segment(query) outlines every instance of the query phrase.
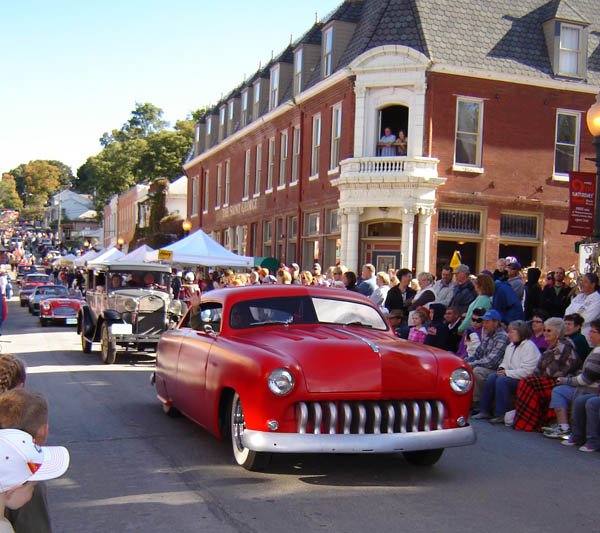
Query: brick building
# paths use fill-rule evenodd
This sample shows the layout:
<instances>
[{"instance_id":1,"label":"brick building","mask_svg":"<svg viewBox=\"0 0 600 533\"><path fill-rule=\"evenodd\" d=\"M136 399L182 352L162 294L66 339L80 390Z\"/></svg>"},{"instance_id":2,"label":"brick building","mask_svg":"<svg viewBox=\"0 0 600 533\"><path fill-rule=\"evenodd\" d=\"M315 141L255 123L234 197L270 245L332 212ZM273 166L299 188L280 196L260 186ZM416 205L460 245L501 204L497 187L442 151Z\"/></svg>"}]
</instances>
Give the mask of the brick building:
<instances>
[{"instance_id":1,"label":"brick building","mask_svg":"<svg viewBox=\"0 0 600 533\"><path fill-rule=\"evenodd\" d=\"M569 170L593 171L591 137L585 125L585 115L600 87L600 14L593 0L501 0L494 2L423 0L348 0L219 102L197 126L194 155L184 166L188 184L188 214L195 228L201 227L225 246L243 255L270 256L307 267L317 260L326 266L339 262L355 270L364 262L373 262L379 270L401 266L433 272L449 261L454 250L460 250L464 261L477 270L493 267L498 256L515 255L525 264L535 261L544 268L575 263L572 237L565 237ZM382 148L379 141L388 126L395 135L405 131L408 145Z\"/></svg>"}]
</instances>

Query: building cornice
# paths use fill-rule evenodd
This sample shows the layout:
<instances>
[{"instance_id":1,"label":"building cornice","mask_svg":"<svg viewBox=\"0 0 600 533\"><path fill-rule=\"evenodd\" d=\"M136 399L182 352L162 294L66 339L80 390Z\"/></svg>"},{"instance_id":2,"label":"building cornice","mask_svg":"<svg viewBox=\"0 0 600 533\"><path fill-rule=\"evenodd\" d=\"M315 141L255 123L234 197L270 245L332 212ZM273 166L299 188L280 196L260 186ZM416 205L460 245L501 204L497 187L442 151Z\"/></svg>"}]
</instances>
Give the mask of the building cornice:
<instances>
[{"instance_id":1,"label":"building cornice","mask_svg":"<svg viewBox=\"0 0 600 533\"><path fill-rule=\"evenodd\" d=\"M431 72L484 79L503 82L547 88L551 89L596 94L600 91L600 86L586 83L582 81L578 82L569 81L544 78L538 78L475 68L459 66L445 63L433 62L429 70Z\"/></svg>"},{"instance_id":2,"label":"building cornice","mask_svg":"<svg viewBox=\"0 0 600 533\"><path fill-rule=\"evenodd\" d=\"M303 103L323 91L335 85L341 81L353 75L353 74L347 67L340 70L289 100L285 101L276 108L255 120L245 127L229 136L220 143L203 152L182 166L185 172L223 149L237 142L244 137L259 128L265 123L269 122L289 111L290 108Z\"/></svg>"}]
</instances>

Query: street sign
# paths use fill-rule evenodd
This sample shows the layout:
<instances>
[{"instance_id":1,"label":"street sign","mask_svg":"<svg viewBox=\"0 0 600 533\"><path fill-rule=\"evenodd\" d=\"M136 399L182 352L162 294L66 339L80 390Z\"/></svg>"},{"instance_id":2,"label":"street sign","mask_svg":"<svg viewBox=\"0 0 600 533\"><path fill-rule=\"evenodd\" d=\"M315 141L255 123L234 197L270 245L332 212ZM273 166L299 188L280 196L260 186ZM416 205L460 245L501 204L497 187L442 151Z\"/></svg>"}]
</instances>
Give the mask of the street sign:
<instances>
[{"instance_id":1,"label":"street sign","mask_svg":"<svg viewBox=\"0 0 600 533\"><path fill-rule=\"evenodd\" d=\"M596 189L596 174L592 173L578 172L571 172L569 175L569 220L566 234L584 236L590 236L594 233L595 217Z\"/></svg>"},{"instance_id":2,"label":"street sign","mask_svg":"<svg viewBox=\"0 0 600 533\"><path fill-rule=\"evenodd\" d=\"M172 260L173 256L173 252L171 250L161 249L159 250L158 251L158 259L161 260Z\"/></svg>"}]
</instances>

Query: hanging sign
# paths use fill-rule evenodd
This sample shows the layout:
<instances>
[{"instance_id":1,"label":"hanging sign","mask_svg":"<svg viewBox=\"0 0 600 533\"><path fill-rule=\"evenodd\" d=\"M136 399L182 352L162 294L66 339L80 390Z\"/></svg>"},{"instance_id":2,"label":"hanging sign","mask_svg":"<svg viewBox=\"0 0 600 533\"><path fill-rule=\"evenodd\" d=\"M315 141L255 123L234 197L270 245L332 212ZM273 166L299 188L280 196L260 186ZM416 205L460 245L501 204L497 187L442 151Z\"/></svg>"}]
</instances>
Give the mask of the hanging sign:
<instances>
[{"instance_id":1,"label":"hanging sign","mask_svg":"<svg viewBox=\"0 0 600 533\"><path fill-rule=\"evenodd\" d=\"M585 237L592 236L594 232L594 216L596 197L596 185L597 177L595 173L581 172L569 172L569 215L568 226L566 234L581 236Z\"/></svg>"}]
</instances>

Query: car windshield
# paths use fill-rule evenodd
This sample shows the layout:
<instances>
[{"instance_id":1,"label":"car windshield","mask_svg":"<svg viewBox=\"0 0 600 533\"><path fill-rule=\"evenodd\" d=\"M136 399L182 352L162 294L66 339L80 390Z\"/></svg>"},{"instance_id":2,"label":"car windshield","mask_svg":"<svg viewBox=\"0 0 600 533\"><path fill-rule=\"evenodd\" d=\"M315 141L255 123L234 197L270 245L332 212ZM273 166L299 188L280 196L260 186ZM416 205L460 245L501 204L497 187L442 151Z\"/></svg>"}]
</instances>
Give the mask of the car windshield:
<instances>
[{"instance_id":1,"label":"car windshield","mask_svg":"<svg viewBox=\"0 0 600 533\"><path fill-rule=\"evenodd\" d=\"M147 288L157 290L168 291L170 284L170 274L166 272L152 271L110 271L109 288L113 290L124 288Z\"/></svg>"},{"instance_id":2,"label":"car windshield","mask_svg":"<svg viewBox=\"0 0 600 533\"><path fill-rule=\"evenodd\" d=\"M63 286L48 286L44 287L37 288L37 294L44 296L59 296L68 295L69 293L68 289Z\"/></svg>"},{"instance_id":3,"label":"car windshield","mask_svg":"<svg viewBox=\"0 0 600 533\"><path fill-rule=\"evenodd\" d=\"M358 302L329 298L302 296L296 297L269 298L250 300L234 304L231 309L229 317L229 325L234 329L240 329L275 324L330 324L370 328L380 330L388 330L387 324L379 312L371 306Z\"/></svg>"},{"instance_id":4,"label":"car windshield","mask_svg":"<svg viewBox=\"0 0 600 533\"><path fill-rule=\"evenodd\" d=\"M27 282L42 283L49 282L50 278L46 275L29 275L25 278Z\"/></svg>"}]
</instances>

